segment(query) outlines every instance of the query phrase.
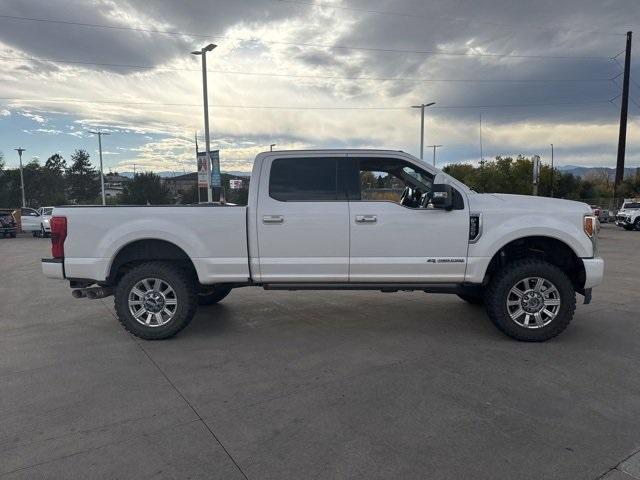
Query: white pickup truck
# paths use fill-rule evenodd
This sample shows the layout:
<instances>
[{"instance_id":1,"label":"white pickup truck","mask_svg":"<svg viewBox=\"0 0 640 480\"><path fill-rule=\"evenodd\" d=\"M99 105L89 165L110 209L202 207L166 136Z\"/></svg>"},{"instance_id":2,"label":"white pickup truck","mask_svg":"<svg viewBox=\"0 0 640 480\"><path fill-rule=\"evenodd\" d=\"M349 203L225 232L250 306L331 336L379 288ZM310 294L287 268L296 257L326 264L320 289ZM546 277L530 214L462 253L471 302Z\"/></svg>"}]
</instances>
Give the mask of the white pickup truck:
<instances>
[{"instance_id":1,"label":"white pickup truck","mask_svg":"<svg viewBox=\"0 0 640 480\"><path fill-rule=\"evenodd\" d=\"M75 297L100 298L114 294L117 317L129 332L146 340L172 337L190 322L198 305L220 302L234 288L249 286L286 290L369 289L387 292L411 290L455 294L473 304L484 304L491 320L503 333L522 341L544 341L564 331L574 315L577 291L589 302L592 288L602 282L604 263L597 253L597 222L587 204L556 199L500 194L479 194L444 173L401 151L360 150L272 151L259 154L254 163L247 206L218 205L180 206L56 206L51 222L53 258L41 260L44 275L69 281Z\"/></svg>"}]
</instances>

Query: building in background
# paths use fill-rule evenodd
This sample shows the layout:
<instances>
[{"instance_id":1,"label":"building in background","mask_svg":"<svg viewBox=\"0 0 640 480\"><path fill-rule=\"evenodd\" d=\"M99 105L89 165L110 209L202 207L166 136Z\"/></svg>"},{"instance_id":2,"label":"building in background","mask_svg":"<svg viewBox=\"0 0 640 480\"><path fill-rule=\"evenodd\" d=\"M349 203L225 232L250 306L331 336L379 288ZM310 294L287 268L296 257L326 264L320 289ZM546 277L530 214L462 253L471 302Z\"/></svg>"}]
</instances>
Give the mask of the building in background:
<instances>
[{"instance_id":1,"label":"building in background","mask_svg":"<svg viewBox=\"0 0 640 480\"><path fill-rule=\"evenodd\" d=\"M112 173L108 173L104 176L105 192L105 197L113 198L123 195L124 185L130 181L130 178L120 175L116 172Z\"/></svg>"},{"instance_id":2,"label":"building in background","mask_svg":"<svg viewBox=\"0 0 640 480\"><path fill-rule=\"evenodd\" d=\"M244 186L244 181L241 179L230 179L229 182L229 188L232 190L239 190L243 188Z\"/></svg>"},{"instance_id":3,"label":"building in background","mask_svg":"<svg viewBox=\"0 0 640 480\"><path fill-rule=\"evenodd\" d=\"M179 175L171 177L165 177L162 179L164 183L168 188L170 193L175 197L176 197L196 187L197 183L197 179L198 175L197 172L187 173L188 174Z\"/></svg>"}]
</instances>

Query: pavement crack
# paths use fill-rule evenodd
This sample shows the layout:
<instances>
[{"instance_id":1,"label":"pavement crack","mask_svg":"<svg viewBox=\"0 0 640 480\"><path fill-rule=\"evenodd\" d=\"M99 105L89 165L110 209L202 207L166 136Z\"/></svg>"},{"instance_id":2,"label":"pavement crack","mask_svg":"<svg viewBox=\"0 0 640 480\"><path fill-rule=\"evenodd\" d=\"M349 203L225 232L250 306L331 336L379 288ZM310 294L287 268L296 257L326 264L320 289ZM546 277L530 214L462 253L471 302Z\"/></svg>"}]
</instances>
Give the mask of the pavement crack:
<instances>
[{"instance_id":1,"label":"pavement crack","mask_svg":"<svg viewBox=\"0 0 640 480\"><path fill-rule=\"evenodd\" d=\"M152 358L137 339L133 338L133 340L144 354L166 380L179 396L189 407L209 432L213 438L223 450L227 456L232 462L243 477L247 480L249 479L239 464L227 449L218 437L197 410L177 387L169 377L160 367L156 361Z\"/></svg>"}]
</instances>

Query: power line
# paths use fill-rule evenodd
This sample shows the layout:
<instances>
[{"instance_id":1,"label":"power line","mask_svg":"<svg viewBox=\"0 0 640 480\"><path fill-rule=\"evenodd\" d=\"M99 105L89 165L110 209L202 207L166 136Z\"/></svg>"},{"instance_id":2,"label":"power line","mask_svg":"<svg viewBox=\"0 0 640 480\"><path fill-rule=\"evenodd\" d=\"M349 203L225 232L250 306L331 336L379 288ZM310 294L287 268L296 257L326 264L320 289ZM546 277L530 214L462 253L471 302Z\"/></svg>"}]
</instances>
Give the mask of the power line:
<instances>
[{"instance_id":1,"label":"power line","mask_svg":"<svg viewBox=\"0 0 640 480\"><path fill-rule=\"evenodd\" d=\"M514 24L482 21L471 18L467 19L462 19L458 17L430 15L379 10L338 5L318 2L294 0L272 0L280 3L284 3L333 9L336 10L353 11L388 16L394 16L408 18L415 18L423 20L446 19L457 21L461 21L494 26L532 29L545 31L554 30L562 30L563 32L568 30L579 31L589 34L595 34L617 36L625 36L625 33L598 31L591 31L580 29L573 29L562 26L536 26L524 24Z\"/></svg>"},{"instance_id":2,"label":"power line","mask_svg":"<svg viewBox=\"0 0 640 480\"><path fill-rule=\"evenodd\" d=\"M208 72L220 74L254 76L264 76L269 77L321 79L334 80L391 81L424 82L478 83L588 83L607 82L612 80L608 78L586 79L582 78L572 79L466 79L444 78L398 77L341 76L302 74L289 74L265 72L254 72L213 69L207 69ZM160 71L186 71L201 72L200 68L168 67L158 67L149 65L124 64L81 61L13 56L0 56L0 59L17 61L21 60L78 65L87 65L118 68L155 70Z\"/></svg>"},{"instance_id":3,"label":"power line","mask_svg":"<svg viewBox=\"0 0 640 480\"><path fill-rule=\"evenodd\" d=\"M132 31L179 36L185 36L233 41L252 41L270 44L303 47L336 49L365 51L385 53L393 53L448 56L469 57L515 58L532 59L567 59L584 60L605 59L610 60L612 56L581 56L559 55L535 55L500 53L460 52L445 52L441 51L383 48L354 46L291 42L267 40L252 38L241 38L216 35L202 34L141 28L89 23L7 15L0 15L0 19L52 23L85 27Z\"/></svg>"},{"instance_id":4,"label":"power line","mask_svg":"<svg viewBox=\"0 0 640 480\"><path fill-rule=\"evenodd\" d=\"M209 106L215 108L270 110L395 110L400 111L405 110L409 112L410 108L403 106L360 107L320 106L288 106L266 105L245 105L223 104L210 104ZM6 101L40 103L77 103L119 105L152 106L171 106L202 107L202 103L169 103L147 102L115 101L68 99L30 99L14 97L0 97L0 100ZM510 104L444 105L434 105L431 109L471 109L494 108L512 108L535 107L564 106L578 106L582 105L610 103L610 100L601 100L597 101L569 102L530 103Z\"/></svg>"}]
</instances>

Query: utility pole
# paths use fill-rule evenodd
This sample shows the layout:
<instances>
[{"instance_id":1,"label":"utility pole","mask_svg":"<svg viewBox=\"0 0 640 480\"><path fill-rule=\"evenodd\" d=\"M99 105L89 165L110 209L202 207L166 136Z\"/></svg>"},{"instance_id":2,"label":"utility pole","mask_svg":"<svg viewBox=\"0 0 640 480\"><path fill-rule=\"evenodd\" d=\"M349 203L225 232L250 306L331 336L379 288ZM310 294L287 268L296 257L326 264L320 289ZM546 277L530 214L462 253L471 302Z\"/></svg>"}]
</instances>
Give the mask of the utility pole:
<instances>
[{"instance_id":1,"label":"utility pole","mask_svg":"<svg viewBox=\"0 0 640 480\"><path fill-rule=\"evenodd\" d=\"M207 193L209 203L213 203L213 197L211 177L214 172L214 166L211 161L209 154L210 154L210 138L209 125L208 102L207 75L206 58L206 54L216 48L218 46L212 43L199 50L190 53L194 55L200 55L202 58L202 72L203 92L204 114L205 139L206 149L206 155L211 169L209 177L207 181L208 184ZM220 202L220 189L216 186L216 200Z\"/></svg>"},{"instance_id":2,"label":"utility pole","mask_svg":"<svg viewBox=\"0 0 640 480\"><path fill-rule=\"evenodd\" d=\"M410 108L419 108L421 111L421 118L420 151L420 159L423 160L424 146L424 120L425 108L430 106L435 105L435 102L431 102L427 104L414 105Z\"/></svg>"},{"instance_id":3,"label":"utility pole","mask_svg":"<svg viewBox=\"0 0 640 480\"><path fill-rule=\"evenodd\" d=\"M554 146L552 142L551 145L551 178L550 195L552 199L554 196Z\"/></svg>"},{"instance_id":4,"label":"utility pole","mask_svg":"<svg viewBox=\"0 0 640 480\"><path fill-rule=\"evenodd\" d=\"M102 135L110 135L106 132L96 131L88 132L98 136L99 144L99 148L100 170L101 192L102 200L102 205L106 205L106 201L104 184L103 165L101 138Z\"/></svg>"},{"instance_id":5,"label":"utility pole","mask_svg":"<svg viewBox=\"0 0 640 480\"><path fill-rule=\"evenodd\" d=\"M25 189L23 173L22 159L22 153L27 150L20 147L15 149L18 152L19 156L20 175L21 183L21 191L22 203L22 207L26 207L25 194Z\"/></svg>"},{"instance_id":6,"label":"utility pole","mask_svg":"<svg viewBox=\"0 0 640 480\"><path fill-rule=\"evenodd\" d=\"M201 198L199 181L198 177L199 173L198 156L198 149L197 130L194 134L195 143L196 157L196 164L197 168L196 179L196 187L198 200L198 204L202 203L201 202Z\"/></svg>"},{"instance_id":7,"label":"utility pole","mask_svg":"<svg viewBox=\"0 0 640 480\"><path fill-rule=\"evenodd\" d=\"M433 165L435 168L436 164L436 149L443 146L444 145L437 144L439 145L430 145L426 146L429 148L433 148Z\"/></svg>"},{"instance_id":8,"label":"utility pole","mask_svg":"<svg viewBox=\"0 0 640 480\"><path fill-rule=\"evenodd\" d=\"M616 173L614 187L614 202L617 195L617 190L624 177L625 154L626 146L627 120L629 96L630 69L631 57L632 32L628 30L627 34L624 69L622 98L621 101L621 106L617 160Z\"/></svg>"}]
</instances>

